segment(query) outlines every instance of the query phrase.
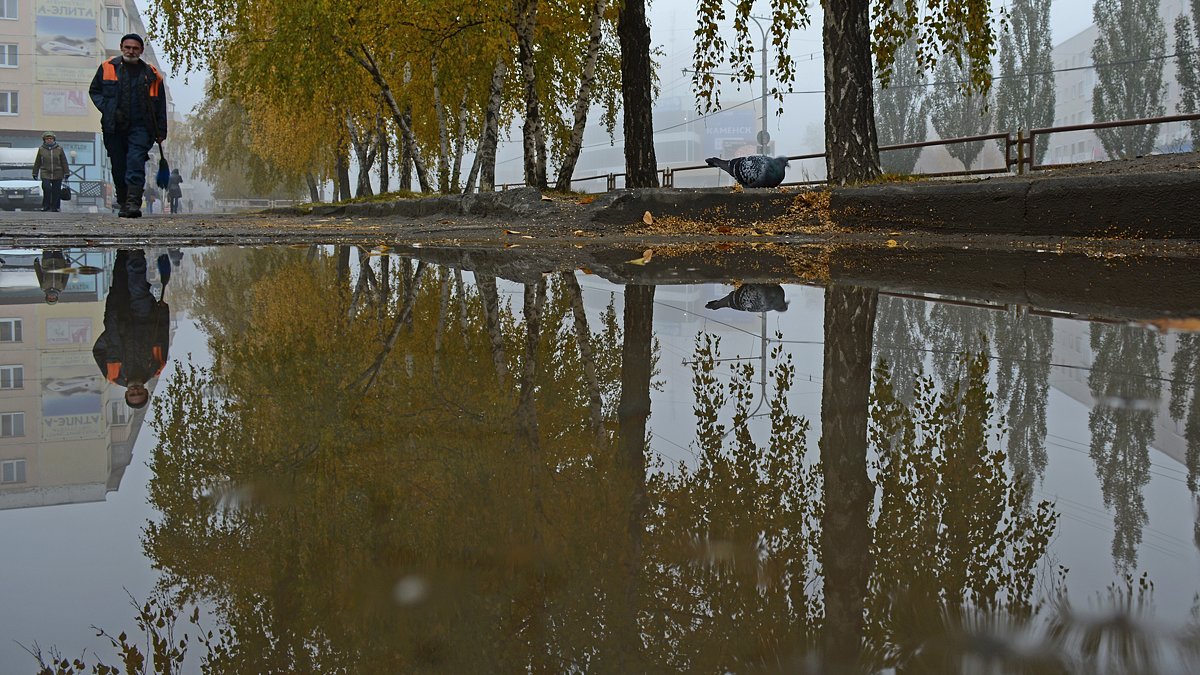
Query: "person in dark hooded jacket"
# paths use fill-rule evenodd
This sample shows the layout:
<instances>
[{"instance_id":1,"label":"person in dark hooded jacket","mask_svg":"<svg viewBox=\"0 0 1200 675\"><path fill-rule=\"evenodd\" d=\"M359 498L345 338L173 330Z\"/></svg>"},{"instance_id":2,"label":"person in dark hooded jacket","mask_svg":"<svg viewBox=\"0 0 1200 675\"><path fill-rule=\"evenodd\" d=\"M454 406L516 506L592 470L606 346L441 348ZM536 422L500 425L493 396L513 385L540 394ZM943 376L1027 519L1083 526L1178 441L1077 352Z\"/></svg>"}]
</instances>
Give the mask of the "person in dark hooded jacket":
<instances>
[{"instance_id":1,"label":"person in dark hooded jacket","mask_svg":"<svg viewBox=\"0 0 1200 675\"><path fill-rule=\"evenodd\" d=\"M48 211L59 212L61 207L61 192L63 180L68 176L70 171L66 154L62 146L57 143L55 133L48 131L43 134L43 143L38 149L32 169L34 180L40 179L42 183L43 201L42 211Z\"/></svg>"},{"instance_id":2,"label":"person in dark hooded jacket","mask_svg":"<svg viewBox=\"0 0 1200 675\"><path fill-rule=\"evenodd\" d=\"M104 315L104 330L94 345L93 355L102 375L111 382L126 387L125 400L131 409L144 407L150 398L146 383L159 374L167 362L170 337L170 311L166 302L154 299L147 277L147 261L143 249L120 249L117 254L111 287L107 296Z\"/></svg>"},{"instance_id":3,"label":"person in dark hooded jacket","mask_svg":"<svg viewBox=\"0 0 1200 675\"><path fill-rule=\"evenodd\" d=\"M112 164L112 176L121 217L140 217L142 200L146 182L145 168L151 146L166 139L167 133L166 91L163 77L155 66L141 59L145 41L138 35L133 33L123 36L120 45L122 54L101 64L89 88L91 99L100 112L104 143Z\"/></svg>"}]
</instances>

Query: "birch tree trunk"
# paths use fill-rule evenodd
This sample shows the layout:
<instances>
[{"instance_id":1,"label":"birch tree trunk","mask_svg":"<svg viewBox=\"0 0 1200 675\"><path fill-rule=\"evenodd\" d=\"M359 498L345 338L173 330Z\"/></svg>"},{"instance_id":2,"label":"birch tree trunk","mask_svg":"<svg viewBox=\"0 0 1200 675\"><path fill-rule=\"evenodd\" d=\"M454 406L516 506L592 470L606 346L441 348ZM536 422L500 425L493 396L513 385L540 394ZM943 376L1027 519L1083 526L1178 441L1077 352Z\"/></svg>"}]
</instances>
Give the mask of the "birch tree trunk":
<instances>
[{"instance_id":1,"label":"birch tree trunk","mask_svg":"<svg viewBox=\"0 0 1200 675\"><path fill-rule=\"evenodd\" d=\"M339 147L335 159L336 190L337 196L337 201L345 201L352 198L352 193L350 185L348 161L348 149L344 147Z\"/></svg>"},{"instance_id":2,"label":"birch tree trunk","mask_svg":"<svg viewBox=\"0 0 1200 675\"><path fill-rule=\"evenodd\" d=\"M593 4L588 49L580 82L578 94L574 107L574 122L568 147L556 180L556 190L569 191L573 174L581 149L591 101L595 77L595 69L602 40L604 15L607 5L607 0L595 0Z\"/></svg>"},{"instance_id":3,"label":"birch tree trunk","mask_svg":"<svg viewBox=\"0 0 1200 675\"><path fill-rule=\"evenodd\" d=\"M310 201L314 203L321 202L320 193L317 180L315 176L312 172L306 172L305 177L310 196Z\"/></svg>"},{"instance_id":4,"label":"birch tree trunk","mask_svg":"<svg viewBox=\"0 0 1200 675\"><path fill-rule=\"evenodd\" d=\"M385 194L390 191L390 143L389 134L385 119L381 116L377 116L377 144L379 155L380 194Z\"/></svg>"},{"instance_id":5,"label":"birch tree trunk","mask_svg":"<svg viewBox=\"0 0 1200 675\"><path fill-rule=\"evenodd\" d=\"M468 92L464 91L458 110L458 120L453 165L451 171L451 179L450 192L458 192L460 188L461 171L463 158L465 151L469 119L469 112L467 107L468 99Z\"/></svg>"},{"instance_id":6,"label":"birch tree trunk","mask_svg":"<svg viewBox=\"0 0 1200 675\"><path fill-rule=\"evenodd\" d=\"M503 85L507 74L508 62L504 56L497 57L489 89L489 97L484 126L477 158L479 166L479 192L493 192L495 188L495 174L496 154L499 138L499 119L503 96Z\"/></svg>"},{"instance_id":7,"label":"birch tree trunk","mask_svg":"<svg viewBox=\"0 0 1200 675\"><path fill-rule=\"evenodd\" d=\"M439 191L448 194L451 190L450 184L449 131L446 110L442 102L437 55L434 51L431 55L431 71L433 86L433 104L435 109L439 135L439 150L438 179Z\"/></svg>"},{"instance_id":8,"label":"birch tree trunk","mask_svg":"<svg viewBox=\"0 0 1200 675\"><path fill-rule=\"evenodd\" d=\"M544 166L545 154L544 142L541 137L543 132L540 104L536 87L537 82L534 46L538 0L519 0L517 16L518 56L524 86L525 106L525 120L522 128L525 184L543 189L547 188L546 171Z\"/></svg>"},{"instance_id":9,"label":"birch tree trunk","mask_svg":"<svg viewBox=\"0 0 1200 675\"><path fill-rule=\"evenodd\" d=\"M370 196L374 194L370 182L370 171L374 164L376 156L376 149L373 145L373 139L377 134L364 132L352 119L348 119L347 124L349 131L351 145L358 162L356 197Z\"/></svg>"},{"instance_id":10,"label":"birch tree trunk","mask_svg":"<svg viewBox=\"0 0 1200 675\"><path fill-rule=\"evenodd\" d=\"M413 162L407 145L402 142L399 149L400 157L399 189L405 191L412 192L412 172ZM406 120L411 124L411 107L406 107L404 114Z\"/></svg>"},{"instance_id":11,"label":"birch tree trunk","mask_svg":"<svg viewBox=\"0 0 1200 675\"><path fill-rule=\"evenodd\" d=\"M422 192L432 192L426 169L422 160L420 150L410 125L399 106L388 83L379 68L377 62L369 48L362 44L346 49L346 53L368 72L379 88L393 116L395 122L401 133L402 142L406 148L412 160L420 188Z\"/></svg>"}]
</instances>

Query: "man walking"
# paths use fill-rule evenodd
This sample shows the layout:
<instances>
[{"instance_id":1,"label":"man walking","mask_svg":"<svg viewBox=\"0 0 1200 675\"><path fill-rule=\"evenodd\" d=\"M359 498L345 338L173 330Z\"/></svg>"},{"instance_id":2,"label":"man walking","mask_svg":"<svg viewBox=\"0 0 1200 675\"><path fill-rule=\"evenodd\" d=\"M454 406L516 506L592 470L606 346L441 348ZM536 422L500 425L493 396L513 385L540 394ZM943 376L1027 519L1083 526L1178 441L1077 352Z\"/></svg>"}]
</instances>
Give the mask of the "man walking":
<instances>
[{"instance_id":1,"label":"man walking","mask_svg":"<svg viewBox=\"0 0 1200 675\"><path fill-rule=\"evenodd\" d=\"M121 55L101 64L89 88L89 94L100 113L104 144L110 159L120 217L141 217L141 204L146 181L145 167L152 143L164 141L167 135L166 92L163 78L157 68L141 59L145 43L139 35L131 33L120 39Z\"/></svg>"},{"instance_id":2,"label":"man walking","mask_svg":"<svg viewBox=\"0 0 1200 675\"><path fill-rule=\"evenodd\" d=\"M68 164L66 155L62 147L56 141L56 135L52 132L48 131L43 134L43 143L39 148L32 167L34 180L40 179L42 184L43 200L42 211L60 212L62 183L68 172Z\"/></svg>"}]
</instances>

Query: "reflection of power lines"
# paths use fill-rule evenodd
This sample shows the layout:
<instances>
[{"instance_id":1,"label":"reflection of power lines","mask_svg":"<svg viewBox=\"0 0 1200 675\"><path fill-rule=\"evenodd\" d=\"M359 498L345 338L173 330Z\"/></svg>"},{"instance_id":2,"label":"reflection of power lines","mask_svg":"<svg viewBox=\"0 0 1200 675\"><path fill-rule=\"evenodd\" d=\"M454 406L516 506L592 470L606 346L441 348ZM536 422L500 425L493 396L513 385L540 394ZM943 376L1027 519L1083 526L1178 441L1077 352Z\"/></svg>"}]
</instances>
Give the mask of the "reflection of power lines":
<instances>
[{"instance_id":1,"label":"reflection of power lines","mask_svg":"<svg viewBox=\"0 0 1200 675\"><path fill-rule=\"evenodd\" d=\"M1102 509L1055 494L1051 494L1040 488L1035 488L1034 493L1039 497L1053 502L1062 517L1106 533L1114 533L1115 527L1111 521L1111 514ZM1185 558L1189 549L1186 540L1148 526L1143 526L1143 532L1153 536L1160 541L1149 541L1149 536L1140 543L1142 547L1173 558Z\"/></svg>"},{"instance_id":2,"label":"reflection of power lines","mask_svg":"<svg viewBox=\"0 0 1200 675\"><path fill-rule=\"evenodd\" d=\"M1083 454L1088 455L1088 451L1080 448L1088 448L1087 445L1072 439L1047 432L1047 439L1053 438L1063 442L1058 442L1047 440L1047 444L1051 445ZM1161 474L1150 472L1152 474L1167 479L1183 483L1187 483L1184 479L1177 476L1182 475L1186 476L1187 471L1173 467L1159 464L1150 461L1150 466L1171 472L1179 475L1171 475ZM1074 444L1069 447L1066 443Z\"/></svg>"}]
</instances>

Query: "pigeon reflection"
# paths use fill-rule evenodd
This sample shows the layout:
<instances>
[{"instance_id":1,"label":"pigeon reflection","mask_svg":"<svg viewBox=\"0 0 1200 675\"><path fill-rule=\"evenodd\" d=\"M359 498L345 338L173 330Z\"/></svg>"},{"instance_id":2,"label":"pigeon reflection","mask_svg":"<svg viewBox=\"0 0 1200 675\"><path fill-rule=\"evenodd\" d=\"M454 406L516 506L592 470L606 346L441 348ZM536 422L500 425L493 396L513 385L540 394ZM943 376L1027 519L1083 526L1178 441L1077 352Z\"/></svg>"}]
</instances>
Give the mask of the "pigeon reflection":
<instances>
[{"instance_id":1,"label":"pigeon reflection","mask_svg":"<svg viewBox=\"0 0 1200 675\"><path fill-rule=\"evenodd\" d=\"M788 304L782 286L778 284L746 283L738 287L722 298L708 302L706 308L715 310L726 307L740 311L755 312L776 311L783 312L787 310Z\"/></svg>"}]
</instances>

